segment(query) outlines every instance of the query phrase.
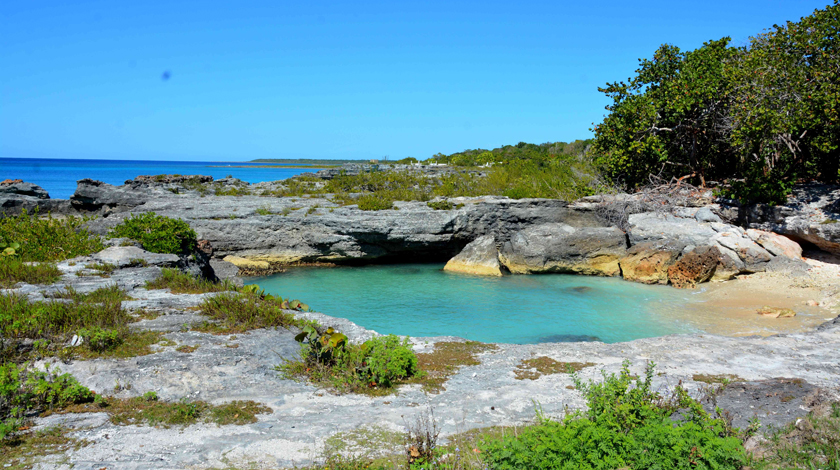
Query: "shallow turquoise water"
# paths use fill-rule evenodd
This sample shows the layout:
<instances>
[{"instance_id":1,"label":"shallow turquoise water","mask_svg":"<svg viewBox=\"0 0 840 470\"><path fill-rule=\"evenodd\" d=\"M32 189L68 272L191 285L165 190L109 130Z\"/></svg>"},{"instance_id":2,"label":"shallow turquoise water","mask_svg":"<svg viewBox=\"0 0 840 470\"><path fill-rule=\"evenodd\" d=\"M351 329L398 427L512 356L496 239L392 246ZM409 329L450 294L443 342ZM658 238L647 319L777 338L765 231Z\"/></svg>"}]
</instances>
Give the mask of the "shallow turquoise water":
<instances>
[{"instance_id":1,"label":"shallow turquoise water","mask_svg":"<svg viewBox=\"0 0 840 470\"><path fill-rule=\"evenodd\" d=\"M648 286L615 279L568 275L521 275L492 278L446 273L439 264L412 264L330 268L292 268L285 273L249 279L248 284L258 284L268 292L308 303L316 311L346 319L380 333L416 336L457 336L482 342L523 343L597 340L607 342L616 342L675 333L686 333L698 331L666 314L684 307L691 299L691 293L663 286Z\"/></svg>"}]
</instances>

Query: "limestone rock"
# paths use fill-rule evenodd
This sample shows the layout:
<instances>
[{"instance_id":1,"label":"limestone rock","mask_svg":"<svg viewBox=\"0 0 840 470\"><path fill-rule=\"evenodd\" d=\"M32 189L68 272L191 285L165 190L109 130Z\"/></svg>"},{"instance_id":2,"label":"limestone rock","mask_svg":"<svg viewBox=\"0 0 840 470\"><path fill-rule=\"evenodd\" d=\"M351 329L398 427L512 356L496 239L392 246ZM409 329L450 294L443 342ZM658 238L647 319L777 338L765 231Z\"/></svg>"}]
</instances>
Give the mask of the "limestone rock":
<instances>
[{"instance_id":1,"label":"limestone rock","mask_svg":"<svg viewBox=\"0 0 840 470\"><path fill-rule=\"evenodd\" d=\"M721 218L716 214L708 207L704 207L699 209L698 209L694 216L695 220L699 222L715 222L719 223L722 222Z\"/></svg>"},{"instance_id":2,"label":"limestone rock","mask_svg":"<svg viewBox=\"0 0 840 470\"><path fill-rule=\"evenodd\" d=\"M628 221L630 226L628 234L631 246L649 241L679 241L688 245L700 246L709 244L709 240L718 233L707 223L702 223L692 218L682 218L669 214L662 214L650 212L630 215Z\"/></svg>"},{"instance_id":3,"label":"limestone rock","mask_svg":"<svg viewBox=\"0 0 840 470\"><path fill-rule=\"evenodd\" d=\"M270 264L266 261L258 260L253 260L237 256L229 255L222 259L224 261L232 264L238 268L246 270L267 270L270 268Z\"/></svg>"},{"instance_id":4,"label":"limestone rock","mask_svg":"<svg viewBox=\"0 0 840 470\"><path fill-rule=\"evenodd\" d=\"M694 288L696 284L704 282L711 279L720 260L721 254L717 247L713 246L699 247L688 253L673 265L668 268L668 277L670 282L677 288Z\"/></svg>"},{"instance_id":5,"label":"limestone rock","mask_svg":"<svg viewBox=\"0 0 840 470\"><path fill-rule=\"evenodd\" d=\"M802 255L802 248L799 244L787 237L766 231L754 229L747 229L746 235L764 248L769 252L775 256L783 256L794 259L799 259Z\"/></svg>"},{"instance_id":6,"label":"limestone rock","mask_svg":"<svg viewBox=\"0 0 840 470\"><path fill-rule=\"evenodd\" d=\"M742 208L739 215L753 228L784 235L794 240L808 242L825 251L840 254L840 223L835 223L838 219L840 207L840 186L814 183L796 187L786 204L777 206L758 205Z\"/></svg>"},{"instance_id":7,"label":"limestone rock","mask_svg":"<svg viewBox=\"0 0 840 470\"><path fill-rule=\"evenodd\" d=\"M748 238L743 236L735 232L724 232L717 235L711 239L711 243L719 245L736 253L744 264L744 270L747 272L762 272L766 269L766 265L773 257L769 252Z\"/></svg>"},{"instance_id":8,"label":"limestone rock","mask_svg":"<svg viewBox=\"0 0 840 470\"><path fill-rule=\"evenodd\" d=\"M757 314L768 317L775 318L791 318L796 316L796 312L790 309L773 307L768 306L764 306L756 312Z\"/></svg>"},{"instance_id":9,"label":"limestone rock","mask_svg":"<svg viewBox=\"0 0 840 470\"><path fill-rule=\"evenodd\" d=\"M490 235L486 235L477 239L470 243L457 255L448 261L444 268L445 271L488 276L501 276L503 275L494 236Z\"/></svg>"},{"instance_id":10,"label":"limestone rock","mask_svg":"<svg viewBox=\"0 0 840 470\"><path fill-rule=\"evenodd\" d=\"M177 267L180 260L178 255L172 254L164 254L152 253L135 246L112 246L91 256L96 260L103 263L113 264L118 267L124 267L136 264L140 260L148 265L166 267Z\"/></svg>"},{"instance_id":11,"label":"limestone rock","mask_svg":"<svg viewBox=\"0 0 840 470\"><path fill-rule=\"evenodd\" d=\"M539 225L517 232L503 245L500 255L500 262L513 273L547 273L552 272L610 276L619 274L619 259L626 253L624 233L616 227L587 227L577 228L561 223Z\"/></svg>"},{"instance_id":12,"label":"limestone rock","mask_svg":"<svg viewBox=\"0 0 840 470\"><path fill-rule=\"evenodd\" d=\"M681 243L668 243L646 242L629 248L626 255L619 262L622 275L625 280L649 284L668 284L667 270L678 258L686 246Z\"/></svg>"}]
</instances>

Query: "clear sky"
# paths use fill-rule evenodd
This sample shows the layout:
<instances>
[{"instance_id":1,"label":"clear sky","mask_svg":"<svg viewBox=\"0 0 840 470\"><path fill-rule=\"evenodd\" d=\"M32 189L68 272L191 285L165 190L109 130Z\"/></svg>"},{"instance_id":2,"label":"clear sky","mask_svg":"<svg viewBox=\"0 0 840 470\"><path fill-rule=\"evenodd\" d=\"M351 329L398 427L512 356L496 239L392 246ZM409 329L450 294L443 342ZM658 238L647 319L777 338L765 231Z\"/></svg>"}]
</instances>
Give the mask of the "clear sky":
<instances>
[{"instance_id":1,"label":"clear sky","mask_svg":"<svg viewBox=\"0 0 840 470\"><path fill-rule=\"evenodd\" d=\"M436 153L528 142L566 141L591 137L590 124L601 120L607 101L596 87L632 76L639 57L649 57L662 42L692 50L708 40L730 35L736 45L776 23L797 19L827 5L830 0L584 1L329 1L76 1L2 0L0 10L0 156L34 158L93 158L175 160L248 160L258 158L427 158Z\"/></svg>"}]
</instances>

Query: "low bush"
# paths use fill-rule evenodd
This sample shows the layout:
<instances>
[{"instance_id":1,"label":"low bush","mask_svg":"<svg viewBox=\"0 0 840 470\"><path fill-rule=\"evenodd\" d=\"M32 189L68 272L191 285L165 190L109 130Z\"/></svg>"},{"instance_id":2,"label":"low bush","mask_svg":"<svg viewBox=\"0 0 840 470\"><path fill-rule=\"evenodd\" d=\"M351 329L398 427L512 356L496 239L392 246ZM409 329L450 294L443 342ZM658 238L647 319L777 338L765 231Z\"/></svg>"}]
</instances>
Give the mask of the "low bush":
<instances>
[{"instance_id":1,"label":"low bush","mask_svg":"<svg viewBox=\"0 0 840 470\"><path fill-rule=\"evenodd\" d=\"M247 285L243 292L228 292L205 298L200 306L201 311L217 323L197 327L197 329L221 333L231 333L242 332L254 329L274 327L287 327L300 324L293 314L286 312L297 307L302 309L303 304L297 301L285 301L281 298L265 294L261 291L249 289Z\"/></svg>"},{"instance_id":2,"label":"low bush","mask_svg":"<svg viewBox=\"0 0 840 470\"><path fill-rule=\"evenodd\" d=\"M95 327L101 328L122 326L133 320L121 306L121 302L126 296L117 286L109 287L86 294L69 293L63 295L72 298L70 302L53 301L39 302L30 302L25 296L14 294L0 294L0 336L7 338L27 338L31 339L60 337L75 333L81 329Z\"/></svg>"},{"instance_id":3,"label":"low bush","mask_svg":"<svg viewBox=\"0 0 840 470\"><path fill-rule=\"evenodd\" d=\"M710 417L699 403L678 387L672 397L664 397L652 390L653 365L648 366L645 379L632 379L626 362L619 375L604 375L603 383L584 383L576 378L574 383L587 399L588 409L585 413L573 413L561 421L552 421L538 414L539 424L524 429L517 435L486 443L483 447L484 461L491 468L502 470L530 468L551 469L611 469L618 468L641 469L739 469L748 461L740 440L734 437L724 421ZM679 409L680 418L672 418Z\"/></svg>"},{"instance_id":4,"label":"low bush","mask_svg":"<svg viewBox=\"0 0 840 470\"><path fill-rule=\"evenodd\" d=\"M89 402L93 401L95 394L81 384L74 378L68 374L59 375L48 370L42 371L32 368L25 364L19 366L13 363L6 363L0 366L0 439L4 439L18 430L29 413L64 407L73 404Z\"/></svg>"},{"instance_id":5,"label":"low bush","mask_svg":"<svg viewBox=\"0 0 840 470\"><path fill-rule=\"evenodd\" d=\"M145 250L156 253L167 253L178 254L187 253L195 250L197 243L197 235L185 221L157 215L153 212L132 215L108 232L108 237L113 238L128 238L138 241Z\"/></svg>"},{"instance_id":6,"label":"low bush","mask_svg":"<svg viewBox=\"0 0 840 470\"><path fill-rule=\"evenodd\" d=\"M329 328L324 328L310 325L305 327L303 332L295 338L302 343L299 360L289 361L277 367L288 377L303 377L315 383L329 387L339 392L348 392L374 394L387 394L393 390L393 386L409 378L420 374L417 357L411 347L407 338L402 340L393 335L372 338L360 345L349 343L346 336Z\"/></svg>"},{"instance_id":7,"label":"low bush","mask_svg":"<svg viewBox=\"0 0 840 470\"><path fill-rule=\"evenodd\" d=\"M92 352L102 352L112 350L122 344L124 339L121 331L114 329L105 329L95 326L88 329L82 329L77 332L78 336L82 338Z\"/></svg>"},{"instance_id":8,"label":"low bush","mask_svg":"<svg viewBox=\"0 0 840 470\"><path fill-rule=\"evenodd\" d=\"M37 210L31 213L24 210L17 216L8 216L0 218L0 243L9 244L16 244L15 254L22 261L58 261L99 251L104 248L99 238L91 234L83 225L91 219L75 217L53 218L50 214L45 218L40 217Z\"/></svg>"}]
</instances>

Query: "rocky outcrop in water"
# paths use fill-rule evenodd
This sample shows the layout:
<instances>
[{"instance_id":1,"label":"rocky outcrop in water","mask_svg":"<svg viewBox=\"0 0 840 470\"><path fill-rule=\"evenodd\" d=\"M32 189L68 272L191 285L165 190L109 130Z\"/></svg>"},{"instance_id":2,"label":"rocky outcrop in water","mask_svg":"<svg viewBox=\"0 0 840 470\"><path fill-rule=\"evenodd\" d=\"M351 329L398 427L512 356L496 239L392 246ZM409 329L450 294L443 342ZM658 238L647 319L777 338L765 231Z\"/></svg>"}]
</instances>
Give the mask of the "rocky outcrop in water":
<instances>
[{"instance_id":1,"label":"rocky outcrop in water","mask_svg":"<svg viewBox=\"0 0 840 470\"><path fill-rule=\"evenodd\" d=\"M444 267L444 271L488 276L502 276L503 274L495 239L494 235L485 235L471 242L457 255L449 260Z\"/></svg>"},{"instance_id":2,"label":"rocky outcrop in water","mask_svg":"<svg viewBox=\"0 0 840 470\"><path fill-rule=\"evenodd\" d=\"M515 233L503 244L500 254L501 263L513 273L519 274L542 273L569 273L606 276L616 276L619 272L619 259L626 253L626 245L624 233L616 227L574 227L567 224L554 223L534 226Z\"/></svg>"}]
</instances>

